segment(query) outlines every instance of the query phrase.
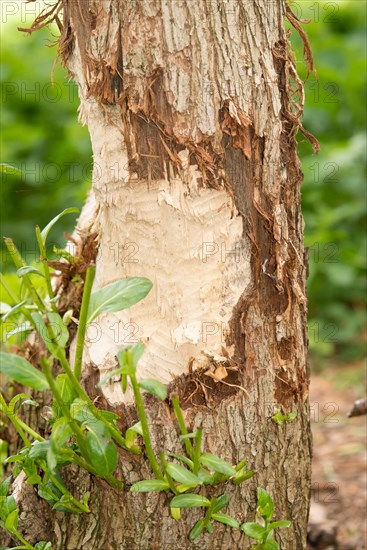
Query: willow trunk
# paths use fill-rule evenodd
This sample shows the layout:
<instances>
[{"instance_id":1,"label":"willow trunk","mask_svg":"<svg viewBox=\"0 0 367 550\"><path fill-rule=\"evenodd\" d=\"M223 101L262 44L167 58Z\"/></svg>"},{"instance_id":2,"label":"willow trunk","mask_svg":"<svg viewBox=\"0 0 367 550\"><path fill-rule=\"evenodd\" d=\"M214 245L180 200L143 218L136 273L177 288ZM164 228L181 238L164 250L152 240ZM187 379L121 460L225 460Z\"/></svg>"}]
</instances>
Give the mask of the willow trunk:
<instances>
[{"instance_id":1,"label":"willow trunk","mask_svg":"<svg viewBox=\"0 0 367 550\"><path fill-rule=\"evenodd\" d=\"M226 511L241 521L254 521L257 485L268 490L275 500L275 519L291 519L292 525L275 536L283 550L305 549L310 485L310 429L309 425L305 280L306 276L300 196L301 174L295 139L302 107L302 87L295 70L285 28L287 8L283 0L199 0L64 0L61 56L80 89L80 120L89 126L94 160L93 186L79 221L79 232L98 234L95 289L122 277L141 276L151 278L154 287L148 297L126 313L104 315L89 331L82 377L92 392L97 380L116 365L116 352L124 345L143 339L148 347L138 367L139 378L156 377L179 395L190 430L202 426L204 448L234 464L246 457L256 476L240 486L228 488L232 499ZM69 481L75 491L91 488L91 513L82 517L51 513L45 534L58 550L143 549L187 549L214 550L251 547L251 541L238 531L217 523L213 534L203 534L193 543L187 537L201 510L183 511L180 522L170 517L167 495L118 492L85 474L76 473ZM146 400L155 451L180 449L171 407L152 399ZM146 459L121 452L118 471L128 485L151 475ZM117 380L103 387L104 399L130 422L135 419L131 395L122 396ZM278 426L271 418L276 410L297 412L297 420Z\"/></svg>"}]
</instances>

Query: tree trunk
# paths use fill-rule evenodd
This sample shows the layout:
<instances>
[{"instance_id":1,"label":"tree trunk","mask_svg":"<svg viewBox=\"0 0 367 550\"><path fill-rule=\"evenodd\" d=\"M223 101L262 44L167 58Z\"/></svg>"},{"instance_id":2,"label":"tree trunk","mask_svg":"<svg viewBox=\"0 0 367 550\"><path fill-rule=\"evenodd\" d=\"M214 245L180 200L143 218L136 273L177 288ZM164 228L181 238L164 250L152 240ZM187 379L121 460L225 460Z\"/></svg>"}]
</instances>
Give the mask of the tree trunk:
<instances>
[{"instance_id":1,"label":"tree trunk","mask_svg":"<svg viewBox=\"0 0 367 550\"><path fill-rule=\"evenodd\" d=\"M93 389L100 376L116 365L115 354L122 346L142 339L148 346L138 368L140 378L157 377L179 395L189 428L203 427L205 449L235 464L245 457L256 474L249 482L226 488L232 499L226 511L241 521L254 521L257 485L268 490L275 500L275 519L290 519L293 525L275 535L283 550L305 548L309 500L311 443L308 409L308 392L305 278L302 217L300 210L300 185L302 178L294 140L302 107L302 88L295 73L284 24L286 4L264 0L113 0L64 0L64 21L60 45L63 60L80 88L80 120L89 125L94 159L93 187L79 221L79 230L98 233L96 288L126 276L148 276L155 285L146 299L126 312L101 316L89 332L83 376L86 386ZM239 532L216 522L214 534L203 534L192 544L187 537L191 527L202 514L199 509L183 511L180 522L171 518L166 494L118 492L85 473L75 471L68 481L75 492L91 489L91 513L82 517L51 513L46 533L56 549L135 549L146 550L251 548L251 540ZM147 397L154 448L173 451L181 449L169 405ZM118 470L127 485L151 476L146 460L121 451ZM131 396L123 396L116 382L103 386L104 398L124 416L127 426L136 420ZM276 409L298 412L296 421L278 426L271 418Z\"/></svg>"}]
</instances>

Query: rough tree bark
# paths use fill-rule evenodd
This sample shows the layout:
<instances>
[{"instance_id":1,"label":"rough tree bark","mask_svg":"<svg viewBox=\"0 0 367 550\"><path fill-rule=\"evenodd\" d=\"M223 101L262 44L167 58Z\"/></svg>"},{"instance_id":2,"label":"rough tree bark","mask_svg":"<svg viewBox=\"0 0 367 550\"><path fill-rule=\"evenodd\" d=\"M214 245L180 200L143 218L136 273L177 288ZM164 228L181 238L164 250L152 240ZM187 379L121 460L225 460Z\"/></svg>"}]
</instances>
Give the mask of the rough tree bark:
<instances>
[{"instance_id":1,"label":"rough tree bark","mask_svg":"<svg viewBox=\"0 0 367 550\"><path fill-rule=\"evenodd\" d=\"M300 194L302 177L294 137L300 126L303 89L295 71L285 29L286 14L299 27L283 0L200 0L62 0L63 18L59 52L80 90L80 120L89 126L94 158L93 187L79 221L79 231L98 234L96 288L125 276L146 276L155 284L149 297L126 313L100 317L87 346L83 377L92 392L99 375L116 365L115 352L126 343L143 338L148 347L139 367L139 376L159 378L180 395L190 427L203 426L205 449L235 463L246 457L257 476L230 491L232 499L227 511L242 522L254 520L257 485L268 489L275 499L276 519L292 519L292 526L276 535L283 550L305 549L309 501L311 442L309 425L305 280L306 276ZM68 481L75 491L91 489L91 514L80 517L48 512L43 537L52 540L55 549L203 549L250 548L252 542L237 531L217 523L213 535L205 534L191 544L186 536L201 511L184 512L181 522L170 518L166 495L119 493L85 473L73 472ZM155 449L180 449L169 404L147 399ZM150 476L145 460L121 451L118 471L127 484ZM130 422L135 419L133 406L120 393L116 382L104 388L104 398ZM298 412L297 420L279 427L270 419L276 408Z\"/></svg>"}]
</instances>

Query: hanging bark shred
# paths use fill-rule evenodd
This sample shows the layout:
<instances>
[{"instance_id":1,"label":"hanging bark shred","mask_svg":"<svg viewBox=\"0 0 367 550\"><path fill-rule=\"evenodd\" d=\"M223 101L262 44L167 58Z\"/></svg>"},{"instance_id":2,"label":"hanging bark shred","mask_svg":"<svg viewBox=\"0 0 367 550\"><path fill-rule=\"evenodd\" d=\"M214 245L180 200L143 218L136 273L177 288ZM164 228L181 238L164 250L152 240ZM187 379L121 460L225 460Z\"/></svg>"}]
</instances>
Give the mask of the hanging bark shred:
<instances>
[{"instance_id":1,"label":"hanging bark shred","mask_svg":"<svg viewBox=\"0 0 367 550\"><path fill-rule=\"evenodd\" d=\"M312 71L317 76L310 44L306 33L300 23L307 23L310 21L299 19L293 11L288 3L286 3L286 17L299 34L303 42L304 47L303 51L307 66L307 78ZM289 95L291 103L295 108L296 114L289 110L288 109L287 116L295 125L298 129L306 138L311 144L315 153L318 153L320 149L320 145L317 139L308 131L304 128L300 120L303 115L303 99L300 105L294 102L291 93ZM291 52L287 56L289 74L293 77L298 86L298 90L303 98L304 94L303 88L303 84L300 80L297 74L296 63ZM281 55L280 53L275 51L273 55Z\"/></svg>"}]
</instances>

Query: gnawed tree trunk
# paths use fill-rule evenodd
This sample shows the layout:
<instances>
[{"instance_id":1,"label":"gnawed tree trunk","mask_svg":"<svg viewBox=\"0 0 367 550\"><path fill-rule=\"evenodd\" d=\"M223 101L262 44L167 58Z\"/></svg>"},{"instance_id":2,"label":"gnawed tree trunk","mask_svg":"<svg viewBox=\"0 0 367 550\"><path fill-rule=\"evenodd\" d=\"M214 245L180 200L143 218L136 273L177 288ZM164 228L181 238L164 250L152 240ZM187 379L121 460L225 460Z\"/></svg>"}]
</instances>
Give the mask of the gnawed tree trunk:
<instances>
[{"instance_id":1,"label":"gnawed tree trunk","mask_svg":"<svg viewBox=\"0 0 367 550\"><path fill-rule=\"evenodd\" d=\"M235 464L245 456L257 476L238 487L228 486L232 501L226 511L242 522L254 520L257 485L266 488L275 499L276 519L292 519L292 526L276 535L283 550L305 548L310 482L310 432L308 416L308 393L305 276L302 217L300 210L300 184L302 179L295 141L302 105L302 88L295 73L284 26L286 8L283 1L253 0L78 0L63 0L62 58L80 88L80 119L89 125L95 165L93 187L79 222L79 230L98 233L96 288L126 276L148 276L154 285L149 297L126 313L105 315L90 329L83 375L87 387L93 389L99 375L116 366L115 352L122 346L142 338L148 346L137 370L141 378L158 377L180 396L190 428L204 427L204 448ZM50 512L43 537L52 540L55 549L203 549L250 548L252 542L240 532L217 523L213 534L202 535L192 544L187 532L202 513L198 510L183 512L180 522L170 518L167 495L118 492L83 472L75 471L68 481L75 492L91 489L91 514L79 517ZM147 398L155 449L180 450L170 405ZM128 484L151 476L146 460L121 451L118 474ZM105 399L122 414L127 426L136 419L130 397L123 397L116 382L103 387ZM299 413L295 422L277 426L270 418L278 408ZM299 92L298 109L291 86ZM222 494L223 488L217 487L212 494ZM32 535L32 525L24 530Z\"/></svg>"}]
</instances>

